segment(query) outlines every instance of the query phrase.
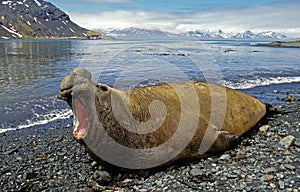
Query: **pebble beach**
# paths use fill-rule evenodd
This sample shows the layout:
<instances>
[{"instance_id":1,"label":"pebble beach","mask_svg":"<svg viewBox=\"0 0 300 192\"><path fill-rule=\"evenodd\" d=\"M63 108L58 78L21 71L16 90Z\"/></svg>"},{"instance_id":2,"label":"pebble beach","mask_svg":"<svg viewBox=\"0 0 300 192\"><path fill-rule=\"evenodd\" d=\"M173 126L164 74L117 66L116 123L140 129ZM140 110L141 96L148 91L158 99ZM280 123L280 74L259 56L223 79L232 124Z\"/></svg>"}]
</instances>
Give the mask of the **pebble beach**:
<instances>
[{"instance_id":1,"label":"pebble beach","mask_svg":"<svg viewBox=\"0 0 300 192\"><path fill-rule=\"evenodd\" d=\"M74 140L72 133L72 119L54 121L50 123L16 131L10 131L0 134L0 157L1 164L0 173L0 191L146 191L246 191L287 191L296 192L300 191L300 99L289 96L285 98L281 98L280 105L276 106L287 113L277 114L267 118L252 130L244 135L234 148L218 155L190 162L183 162L165 167L158 170L129 171L111 170L98 164L86 153L84 148Z\"/></svg>"}]
</instances>

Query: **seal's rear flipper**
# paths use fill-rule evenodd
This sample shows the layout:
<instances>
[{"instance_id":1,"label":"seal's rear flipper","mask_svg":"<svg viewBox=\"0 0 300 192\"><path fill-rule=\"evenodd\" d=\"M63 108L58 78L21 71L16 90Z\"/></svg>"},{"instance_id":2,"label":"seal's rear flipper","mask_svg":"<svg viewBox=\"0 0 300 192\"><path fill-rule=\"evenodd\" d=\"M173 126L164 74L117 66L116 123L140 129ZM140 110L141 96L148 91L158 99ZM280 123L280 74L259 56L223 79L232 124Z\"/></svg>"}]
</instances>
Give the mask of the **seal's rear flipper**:
<instances>
[{"instance_id":1,"label":"seal's rear flipper","mask_svg":"<svg viewBox=\"0 0 300 192\"><path fill-rule=\"evenodd\" d=\"M266 115L282 114L292 113L289 111L285 111L281 109L277 108L276 108L270 104L269 103L265 103L266 109Z\"/></svg>"}]
</instances>

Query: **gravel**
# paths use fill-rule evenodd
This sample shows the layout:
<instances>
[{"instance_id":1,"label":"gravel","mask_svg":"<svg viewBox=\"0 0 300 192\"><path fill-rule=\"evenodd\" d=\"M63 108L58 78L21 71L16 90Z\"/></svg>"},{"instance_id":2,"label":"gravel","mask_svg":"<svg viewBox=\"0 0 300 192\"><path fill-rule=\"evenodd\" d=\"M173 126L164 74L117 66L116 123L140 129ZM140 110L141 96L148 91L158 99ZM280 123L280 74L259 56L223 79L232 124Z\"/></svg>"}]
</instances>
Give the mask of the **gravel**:
<instances>
[{"instance_id":1,"label":"gravel","mask_svg":"<svg viewBox=\"0 0 300 192\"><path fill-rule=\"evenodd\" d=\"M300 102L296 98L291 101L283 101L280 107L291 113L278 114L268 118L254 129L244 135L233 149L212 157L191 162L180 163L156 170L133 171L111 170L106 169L91 159L86 153L84 148L74 140L70 129L71 119L53 122L46 125L16 131L12 131L0 134L0 159L1 163L0 172L0 191L145 191L241 191L245 192L252 191L287 191L296 192L300 191L300 150L299 146L300 138Z\"/></svg>"}]
</instances>

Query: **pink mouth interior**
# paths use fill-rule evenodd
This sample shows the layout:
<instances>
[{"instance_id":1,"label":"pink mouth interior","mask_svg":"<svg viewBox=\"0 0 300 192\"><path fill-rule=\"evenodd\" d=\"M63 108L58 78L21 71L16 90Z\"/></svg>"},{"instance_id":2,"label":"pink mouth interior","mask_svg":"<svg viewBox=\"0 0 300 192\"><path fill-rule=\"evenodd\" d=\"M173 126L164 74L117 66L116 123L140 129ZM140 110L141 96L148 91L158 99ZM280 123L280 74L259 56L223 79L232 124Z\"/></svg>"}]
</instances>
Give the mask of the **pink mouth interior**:
<instances>
[{"instance_id":1,"label":"pink mouth interior","mask_svg":"<svg viewBox=\"0 0 300 192\"><path fill-rule=\"evenodd\" d=\"M79 99L75 99L74 104L75 109L77 117L77 119L79 122L79 126L78 126L76 131L75 129L73 134L76 139L76 140L80 140L84 134L86 129L87 129L88 123L88 113L86 109L83 105Z\"/></svg>"}]
</instances>

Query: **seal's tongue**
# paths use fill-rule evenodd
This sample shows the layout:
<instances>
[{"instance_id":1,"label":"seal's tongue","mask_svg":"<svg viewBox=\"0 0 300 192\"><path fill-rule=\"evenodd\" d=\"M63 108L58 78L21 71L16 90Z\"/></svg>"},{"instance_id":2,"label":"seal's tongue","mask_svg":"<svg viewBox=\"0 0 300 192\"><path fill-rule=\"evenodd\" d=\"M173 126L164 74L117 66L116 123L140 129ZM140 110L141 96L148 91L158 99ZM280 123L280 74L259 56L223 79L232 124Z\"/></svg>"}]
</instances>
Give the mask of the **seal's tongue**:
<instances>
[{"instance_id":1,"label":"seal's tongue","mask_svg":"<svg viewBox=\"0 0 300 192\"><path fill-rule=\"evenodd\" d=\"M74 129L73 134L76 140L81 140L84 135L88 125L88 113L86 109L79 99L76 98L73 103L75 110L75 116L74 121L75 119L74 125Z\"/></svg>"}]
</instances>

